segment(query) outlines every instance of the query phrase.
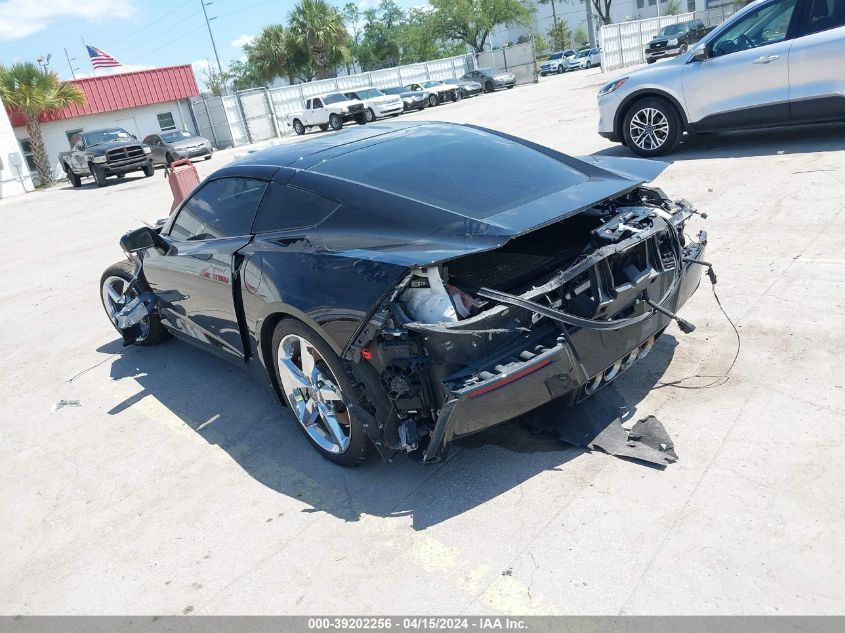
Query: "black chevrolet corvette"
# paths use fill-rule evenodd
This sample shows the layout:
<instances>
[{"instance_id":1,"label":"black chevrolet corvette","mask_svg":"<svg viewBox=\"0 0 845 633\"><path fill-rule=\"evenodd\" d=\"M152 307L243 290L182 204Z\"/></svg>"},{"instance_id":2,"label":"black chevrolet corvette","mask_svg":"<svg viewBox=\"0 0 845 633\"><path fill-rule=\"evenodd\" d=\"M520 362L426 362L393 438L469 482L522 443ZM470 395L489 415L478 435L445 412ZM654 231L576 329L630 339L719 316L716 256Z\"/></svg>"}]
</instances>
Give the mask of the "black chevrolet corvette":
<instances>
[{"instance_id":1,"label":"black chevrolet corvette","mask_svg":"<svg viewBox=\"0 0 845 633\"><path fill-rule=\"evenodd\" d=\"M384 458L416 451L427 464L442 459L451 440L514 418L556 398L573 404L596 392L641 359L673 319L685 330L693 327L675 314L700 284L706 235L686 239L683 226L695 210L685 201L671 201L658 189L642 186L661 172L665 164L626 158L577 158L491 130L442 122L374 125L256 152L211 174L163 223L127 233L120 241L128 259L104 271L100 292L108 316L128 344L153 345L169 333L259 373L291 409L308 439L322 455L342 465L358 465L373 448Z\"/></svg>"}]
</instances>

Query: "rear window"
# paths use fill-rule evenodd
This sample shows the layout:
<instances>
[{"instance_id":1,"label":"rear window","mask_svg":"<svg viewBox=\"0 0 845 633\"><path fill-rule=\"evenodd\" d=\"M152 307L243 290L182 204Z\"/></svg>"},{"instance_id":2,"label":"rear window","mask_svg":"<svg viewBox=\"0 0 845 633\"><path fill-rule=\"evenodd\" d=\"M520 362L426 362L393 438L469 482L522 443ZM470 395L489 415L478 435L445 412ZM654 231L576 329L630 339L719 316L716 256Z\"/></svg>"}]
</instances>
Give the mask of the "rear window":
<instances>
[{"instance_id":1,"label":"rear window","mask_svg":"<svg viewBox=\"0 0 845 633\"><path fill-rule=\"evenodd\" d=\"M412 134L403 135L344 154L314 166L312 171L377 188L421 202L456 212L474 219L484 219L584 181L588 178L582 173L540 152L515 142L484 131L462 128L448 130L416 128Z\"/></svg>"}]
</instances>

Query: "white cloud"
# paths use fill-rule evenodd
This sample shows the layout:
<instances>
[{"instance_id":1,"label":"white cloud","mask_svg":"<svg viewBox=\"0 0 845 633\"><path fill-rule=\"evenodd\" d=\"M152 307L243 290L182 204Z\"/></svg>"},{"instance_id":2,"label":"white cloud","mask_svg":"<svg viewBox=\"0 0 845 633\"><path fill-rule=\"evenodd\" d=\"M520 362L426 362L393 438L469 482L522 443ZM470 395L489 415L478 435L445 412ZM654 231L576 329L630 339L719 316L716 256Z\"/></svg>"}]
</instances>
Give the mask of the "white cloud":
<instances>
[{"instance_id":1,"label":"white cloud","mask_svg":"<svg viewBox=\"0 0 845 633\"><path fill-rule=\"evenodd\" d=\"M76 71L74 76L78 79L96 77L100 77L108 75L113 75L152 69L156 66L146 65L140 65L126 64L119 67L97 69L96 75L89 71L82 72Z\"/></svg>"},{"instance_id":2,"label":"white cloud","mask_svg":"<svg viewBox=\"0 0 845 633\"><path fill-rule=\"evenodd\" d=\"M198 77L208 70L211 66L209 60L205 59L201 59L192 62L191 65L194 72Z\"/></svg>"},{"instance_id":3,"label":"white cloud","mask_svg":"<svg viewBox=\"0 0 845 633\"><path fill-rule=\"evenodd\" d=\"M66 19L77 18L98 22L130 17L133 12L132 0L53 0L37 2L30 0L8 0L0 3L0 41L12 41L22 39L49 27L52 23Z\"/></svg>"},{"instance_id":4,"label":"white cloud","mask_svg":"<svg viewBox=\"0 0 845 633\"><path fill-rule=\"evenodd\" d=\"M241 36L230 42L230 45L235 48L241 48L245 45L253 42L256 36L252 35L242 34Z\"/></svg>"}]
</instances>

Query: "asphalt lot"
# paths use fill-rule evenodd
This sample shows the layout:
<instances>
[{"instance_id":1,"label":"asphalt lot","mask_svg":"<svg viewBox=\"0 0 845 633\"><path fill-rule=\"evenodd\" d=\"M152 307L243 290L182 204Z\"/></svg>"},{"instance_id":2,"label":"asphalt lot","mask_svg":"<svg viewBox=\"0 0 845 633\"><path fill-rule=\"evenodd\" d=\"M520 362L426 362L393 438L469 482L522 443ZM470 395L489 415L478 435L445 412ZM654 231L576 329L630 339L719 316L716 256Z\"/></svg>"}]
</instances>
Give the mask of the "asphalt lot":
<instances>
[{"instance_id":1,"label":"asphalt lot","mask_svg":"<svg viewBox=\"0 0 845 633\"><path fill-rule=\"evenodd\" d=\"M845 462L842 458L845 421L845 258L842 247L845 200L845 125L787 131L698 137L682 143L658 183L669 195L691 199L710 219L695 219L688 231L708 230L720 298L742 333L742 350L729 382L713 389L684 389L660 385L696 374L721 375L735 354L736 340L705 282L682 313L699 328L687 336L672 325L650 356L613 385L635 418L654 413L665 423L681 460L663 471L576 448L510 424L475 438L444 464L425 468L406 458L347 471L320 458L265 388L244 372L175 340L150 349L122 348L100 305L98 282L103 269L122 256L116 241L124 231L167 214L171 192L159 169L150 180L133 174L100 190L91 183L76 191L67 184L0 203L6 237L0 260L2 419L0 426L0 614L390 614L427 613L582 614L845 614ZM504 130L573 154L629 155L596 135L595 91L610 75L586 71L541 79L541 83L429 110L408 117L470 122ZM196 165L203 175L226 163L232 151ZM79 400L81 406L50 410L60 399ZM686 388L713 382L702 377L682 383Z\"/></svg>"}]
</instances>

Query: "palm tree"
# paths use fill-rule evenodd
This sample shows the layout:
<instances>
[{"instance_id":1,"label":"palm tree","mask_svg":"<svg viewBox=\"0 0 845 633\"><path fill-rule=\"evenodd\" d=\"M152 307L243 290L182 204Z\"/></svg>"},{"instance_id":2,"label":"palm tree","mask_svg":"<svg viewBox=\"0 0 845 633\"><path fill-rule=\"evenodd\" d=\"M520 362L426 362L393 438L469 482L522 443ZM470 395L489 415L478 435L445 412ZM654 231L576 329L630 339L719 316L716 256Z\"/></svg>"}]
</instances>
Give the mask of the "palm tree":
<instances>
[{"instance_id":1,"label":"palm tree","mask_svg":"<svg viewBox=\"0 0 845 633\"><path fill-rule=\"evenodd\" d=\"M10 111L20 111L26 118L26 124L34 159L42 184L47 184L53 182L52 170L40 128L39 116L65 107L72 104L81 105L85 103L85 95L76 85L60 80L56 72L44 72L31 62L15 63L10 67L0 66L0 97Z\"/></svg>"},{"instance_id":2,"label":"palm tree","mask_svg":"<svg viewBox=\"0 0 845 633\"><path fill-rule=\"evenodd\" d=\"M244 45L243 49L246 54L248 63L255 69L255 73L261 82L268 83L281 76L292 76L292 45L290 33L282 24L274 24L265 27L253 41Z\"/></svg>"},{"instance_id":3,"label":"palm tree","mask_svg":"<svg viewBox=\"0 0 845 633\"><path fill-rule=\"evenodd\" d=\"M342 18L337 9L323 0L300 0L289 15L290 29L295 43L310 53L317 79L325 79L332 75L337 65L343 63L349 55L348 44L350 38Z\"/></svg>"}]
</instances>

